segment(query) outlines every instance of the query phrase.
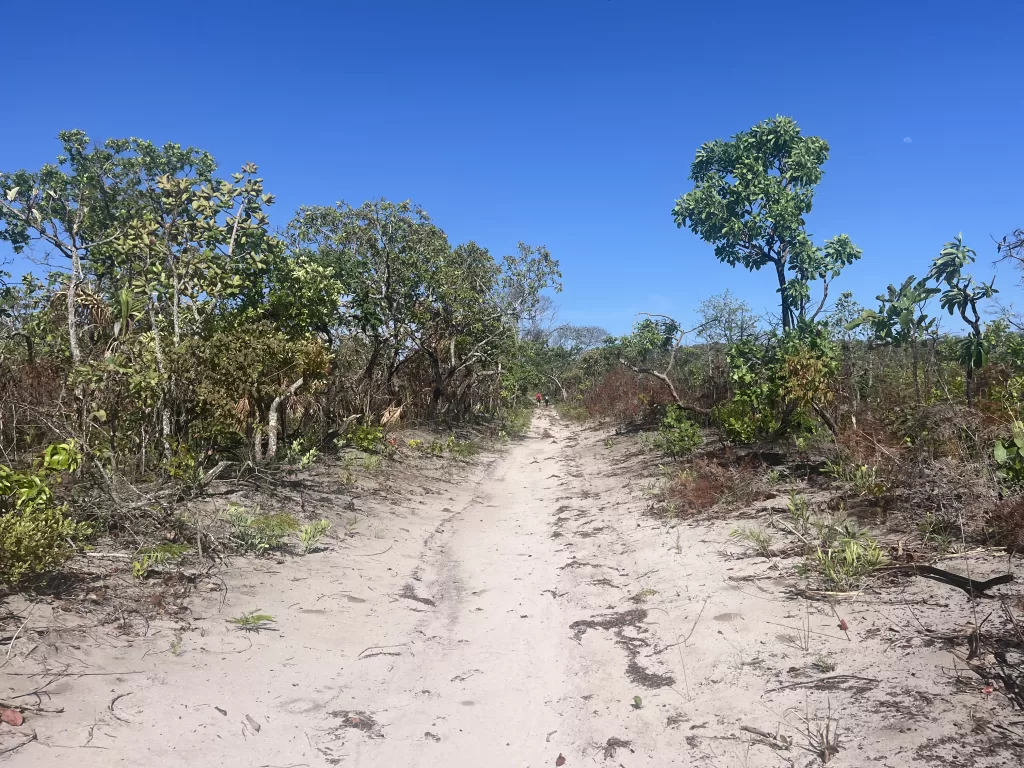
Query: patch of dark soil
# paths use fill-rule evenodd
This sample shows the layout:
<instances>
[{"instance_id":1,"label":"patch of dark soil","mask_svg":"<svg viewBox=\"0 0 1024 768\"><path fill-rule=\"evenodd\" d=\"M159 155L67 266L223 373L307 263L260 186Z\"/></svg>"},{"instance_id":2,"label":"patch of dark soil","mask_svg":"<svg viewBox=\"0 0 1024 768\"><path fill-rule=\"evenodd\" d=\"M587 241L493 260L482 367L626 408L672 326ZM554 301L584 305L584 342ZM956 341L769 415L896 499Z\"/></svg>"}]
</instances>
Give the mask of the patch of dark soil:
<instances>
[{"instance_id":1,"label":"patch of dark soil","mask_svg":"<svg viewBox=\"0 0 1024 768\"><path fill-rule=\"evenodd\" d=\"M607 741L604 748L604 759L614 758L617 750L620 749L629 749L632 751L630 741L620 739L615 737L611 737Z\"/></svg>"},{"instance_id":2,"label":"patch of dark soil","mask_svg":"<svg viewBox=\"0 0 1024 768\"><path fill-rule=\"evenodd\" d=\"M672 728L678 727L678 726L689 722L689 718L682 713L676 713L669 716L666 721L666 726Z\"/></svg>"},{"instance_id":3,"label":"patch of dark soil","mask_svg":"<svg viewBox=\"0 0 1024 768\"><path fill-rule=\"evenodd\" d=\"M627 666L627 674L631 680L636 684L649 689L656 689L664 687L672 687L675 683L675 679L670 675L653 673L640 666L634 657Z\"/></svg>"},{"instance_id":4,"label":"patch of dark soil","mask_svg":"<svg viewBox=\"0 0 1024 768\"><path fill-rule=\"evenodd\" d=\"M626 672L631 681L646 688L653 689L675 685L673 676L653 673L643 668L637 660L642 650L648 647L649 643L644 638L625 634L631 627L638 634L645 634L647 630L643 625L648 615L647 609L637 608L621 612L602 615L590 619L573 622L570 626L578 642L589 629L613 630L617 644L624 648L628 657Z\"/></svg>"},{"instance_id":5,"label":"patch of dark soil","mask_svg":"<svg viewBox=\"0 0 1024 768\"><path fill-rule=\"evenodd\" d=\"M575 568L591 567L592 568L606 568L609 566L574 560L561 567L560 570Z\"/></svg>"},{"instance_id":6,"label":"patch of dark soil","mask_svg":"<svg viewBox=\"0 0 1024 768\"><path fill-rule=\"evenodd\" d=\"M555 511L555 514L558 515L564 512L573 510L571 506L563 504L558 507Z\"/></svg>"},{"instance_id":7,"label":"patch of dark soil","mask_svg":"<svg viewBox=\"0 0 1024 768\"><path fill-rule=\"evenodd\" d=\"M416 594L412 585L408 583L399 594L399 597L415 601L432 607L436 607L435 601L429 598L421 597Z\"/></svg>"},{"instance_id":8,"label":"patch of dark soil","mask_svg":"<svg viewBox=\"0 0 1024 768\"><path fill-rule=\"evenodd\" d=\"M379 725L371 714L364 711L356 710L344 710L327 713L332 717L342 719L339 728L359 730L372 738L383 738L383 734Z\"/></svg>"},{"instance_id":9,"label":"patch of dark soil","mask_svg":"<svg viewBox=\"0 0 1024 768\"><path fill-rule=\"evenodd\" d=\"M556 532L552 533L550 538L554 539L558 539L564 537L564 534L558 531L554 531Z\"/></svg>"},{"instance_id":10,"label":"patch of dark soil","mask_svg":"<svg viewBox=\"0 0 1024 768\"><path fill-rule=\"evenodd\" d=\"M577 534L579 538L585 538L585 539L594 537L598 535L606 529L606 527L603 526L595 528L586 531L582 531Z\"/></svg>"},{"instance_id":11,"label":"patch of dark soil","mask_svg":"<svg viewBox=\"0 0 1024 768\"><path fill-rule=\"evenodd\" d=\"M617 585L608 578L601 578L603 579L591 580L589 584L597 586L604 586L618 589L618 585Z\"/></svg>"},{"instance_id":12,"label":"patch of dark soil","mask_svg":"<svg viewBox=\"0 0 1024 768\"><path fill-rule=\"evenodd\" d=\"M930 766L941 766L945 768L975 768L980 765L990 765L989 758L1002 757L1014 757L1019 760L1024 758L1024 745L1014 743L993 732L983 736L966 739L962 735L952 735L937 739L929 739L915 749L915 757Z\"/></svg>"},{"instance_id":13,"label":"patch of dark soil","mask_svg":"<svg viewBox=\"0 0 1024 768\"><path fill-rule=\"evenodd\" d=\"M641 627L647 617L648 613L645 609L633 609L619 613L607 614L594 619L580 620L572 623L569 628L573 630L577 640L581 639L588 629L620 629L626 627Z\"/></svg>"}]
</instances>

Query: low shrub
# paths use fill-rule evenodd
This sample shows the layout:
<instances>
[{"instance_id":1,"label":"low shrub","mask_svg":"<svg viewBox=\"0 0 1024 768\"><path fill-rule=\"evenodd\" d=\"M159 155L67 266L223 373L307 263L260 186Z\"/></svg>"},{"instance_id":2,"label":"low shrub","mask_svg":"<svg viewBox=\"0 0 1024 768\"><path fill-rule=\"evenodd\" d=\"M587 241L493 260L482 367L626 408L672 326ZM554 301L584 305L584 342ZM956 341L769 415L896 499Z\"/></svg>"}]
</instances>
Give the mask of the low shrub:
<instances>
[{"instance_id":1,"label":"low shrub","mask_svg":"<svg viewBox=\"0 0 1024 768\"><path fill-rule=\"evenodd\" d=\"M61 473L75 471L81 464L81 455L72 443L49 445L31 470L19 471L0 464L0 581L12 586L32 574L42 573L58 567L75 554L76 548L92 533L89 525L75 521L68 516L66 506L56 504L51 485L58 481Z\"/></svg>"},{"instance_id":2,"label":"low shrub","mask_svg":"<svg viewBox=\"0 0 1024 768\"><path fill-rule=\"evenodd\" d=\"M689 419L684 410L677 405L673 404L669 406L659 428L656 446L665 453L674 457L682 457L692 454L703 442L703 438L699 427Z\"/></svg>"},{"instance_id":3,"label":"low shrub","mask_svg":"<svg viewBox=\"0 0 1024 768\"><path fill-rule=\"evenodd\" d=\"M308 524L302 526L299 531L299 542L303 554L309 554L317 548L320 542L330 528L330 522L325 519Z\"/></svg>"},{"instance_id":4,"label":"low shrub","mask_svg":"<svg viewBox=\"0 0 1024 768\"><path fill-rule=\"evenodd\" d=\"M300 526L299 522L294 516L282 513L272 514L261 514L257 508L255 513L250 512L239 505L230 505L226 517L231 530L231 538L242 553L262 554L270 550L279 549L287 536L299 530Z\"/></svg>"}]
</instances>

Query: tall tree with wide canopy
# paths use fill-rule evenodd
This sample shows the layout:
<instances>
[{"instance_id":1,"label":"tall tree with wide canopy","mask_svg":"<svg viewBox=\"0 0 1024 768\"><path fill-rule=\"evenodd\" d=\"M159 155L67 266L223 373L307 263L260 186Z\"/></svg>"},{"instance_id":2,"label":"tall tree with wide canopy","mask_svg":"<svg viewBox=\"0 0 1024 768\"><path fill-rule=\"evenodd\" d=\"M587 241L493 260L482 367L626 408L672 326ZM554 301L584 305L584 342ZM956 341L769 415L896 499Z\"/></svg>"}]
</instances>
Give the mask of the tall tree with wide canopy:
<instances>
[{"instance_id":1,"label":"tall tree with wide canopy","mask_svg":"<svg viewBox=\"0 0 1024 768\"><path fill-rule=\"evenodd\" d=\"M762 122L726 141L716 139L701 146L691 167L690 179L695 187L677 200L672 212L678 228L687 227L705 241L714 244L716 257L722 262L754 271L767 267L773 268L777 279L783 330L792 329L800 319L815 319L825 306L830 281L846 266L862 256L847 235L840 235L816 247L806 231L805 217L811 210L815 187L822 178L822 166L828 157L829 145L820 137L804 136L793 118L778 117ZM823 280L821 299L812 311L811 282Z\"/></svg>"}]
</instances>

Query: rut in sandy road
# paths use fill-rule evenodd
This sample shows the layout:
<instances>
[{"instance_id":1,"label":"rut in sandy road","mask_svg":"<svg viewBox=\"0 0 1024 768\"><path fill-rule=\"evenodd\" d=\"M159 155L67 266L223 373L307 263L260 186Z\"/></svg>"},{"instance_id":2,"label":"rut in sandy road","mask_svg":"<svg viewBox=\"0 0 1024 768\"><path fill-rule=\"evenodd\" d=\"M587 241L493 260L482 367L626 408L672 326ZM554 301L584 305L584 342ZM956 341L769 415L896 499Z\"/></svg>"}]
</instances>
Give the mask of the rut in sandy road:
<instances>
[{"instance_id":1,"label":"rut in sandy road","mask_svg":"<svg viewBox=\"0 0 1024 768\"><path fill-rule=\"evenodd\" d=\"M531 433L493 466L471 499L444 525L445 535L429 540L422 571L433 576L428 585L437 609L423 616L402 656L362 666L351 683L354 700L379 713L385 738L352 740L346 732L333 732L319 746L326 756L352 759L355 765L401 764L426 766L488 764L545 764L559 745L571 743L575 729L572 715L578 701L573 672L580 648L565 630L572 620L552 594L557 586L558 568L566 563L551 535L551 512L557 506L560 445L548 420L540 418ZM416 746L425 739L432 742L427 750Z\"/></svg>"}]
</instances>

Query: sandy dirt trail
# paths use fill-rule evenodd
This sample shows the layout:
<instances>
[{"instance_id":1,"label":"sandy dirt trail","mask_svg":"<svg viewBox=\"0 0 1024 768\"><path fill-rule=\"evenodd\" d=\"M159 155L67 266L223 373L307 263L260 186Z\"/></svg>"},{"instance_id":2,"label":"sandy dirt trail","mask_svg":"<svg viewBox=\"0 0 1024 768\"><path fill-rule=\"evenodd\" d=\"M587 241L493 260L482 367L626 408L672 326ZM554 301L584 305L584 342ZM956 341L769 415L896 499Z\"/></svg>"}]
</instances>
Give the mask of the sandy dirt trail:
<instances>
[{"instance_id":1,"label":"sandy dirt trail","mask_svg":"<svg viewBox=\"0 0 1024 768\"><path fill-rule=\"evenodd\" d=\"M32 621L55 627L39 649L5 668L5 697L46 685L43 704L65 710L27 718L39 738L5 757L11 766L215 766L222 768L505 766L580 766L821 766L816 736L824 725L839 731L839 753L828 758L831 766L1017 765L1022 753L1002 732L1006 708L968 676L958 688L949 675L950 651L916 627L941 630L964 611L947 586L914 583L900 592L841 604L850 632L839 631L833 606L794 596L794 580L777 563L738 555L727 521L671 525L652 516L643 490L658 473L652 457L609 430L571 426L540 409L528 434L500 453L483 456L463 478L415 486L368 518L361 533L308 557L255 561L238 558L223 575L228 590L199 594L188 631L155 622L143 637L115 636L106 628L74 627L69 618L40 607ZM258 607L276 618L275 630L243 635L224 619Z\"/></svg>"}]
</instances>

